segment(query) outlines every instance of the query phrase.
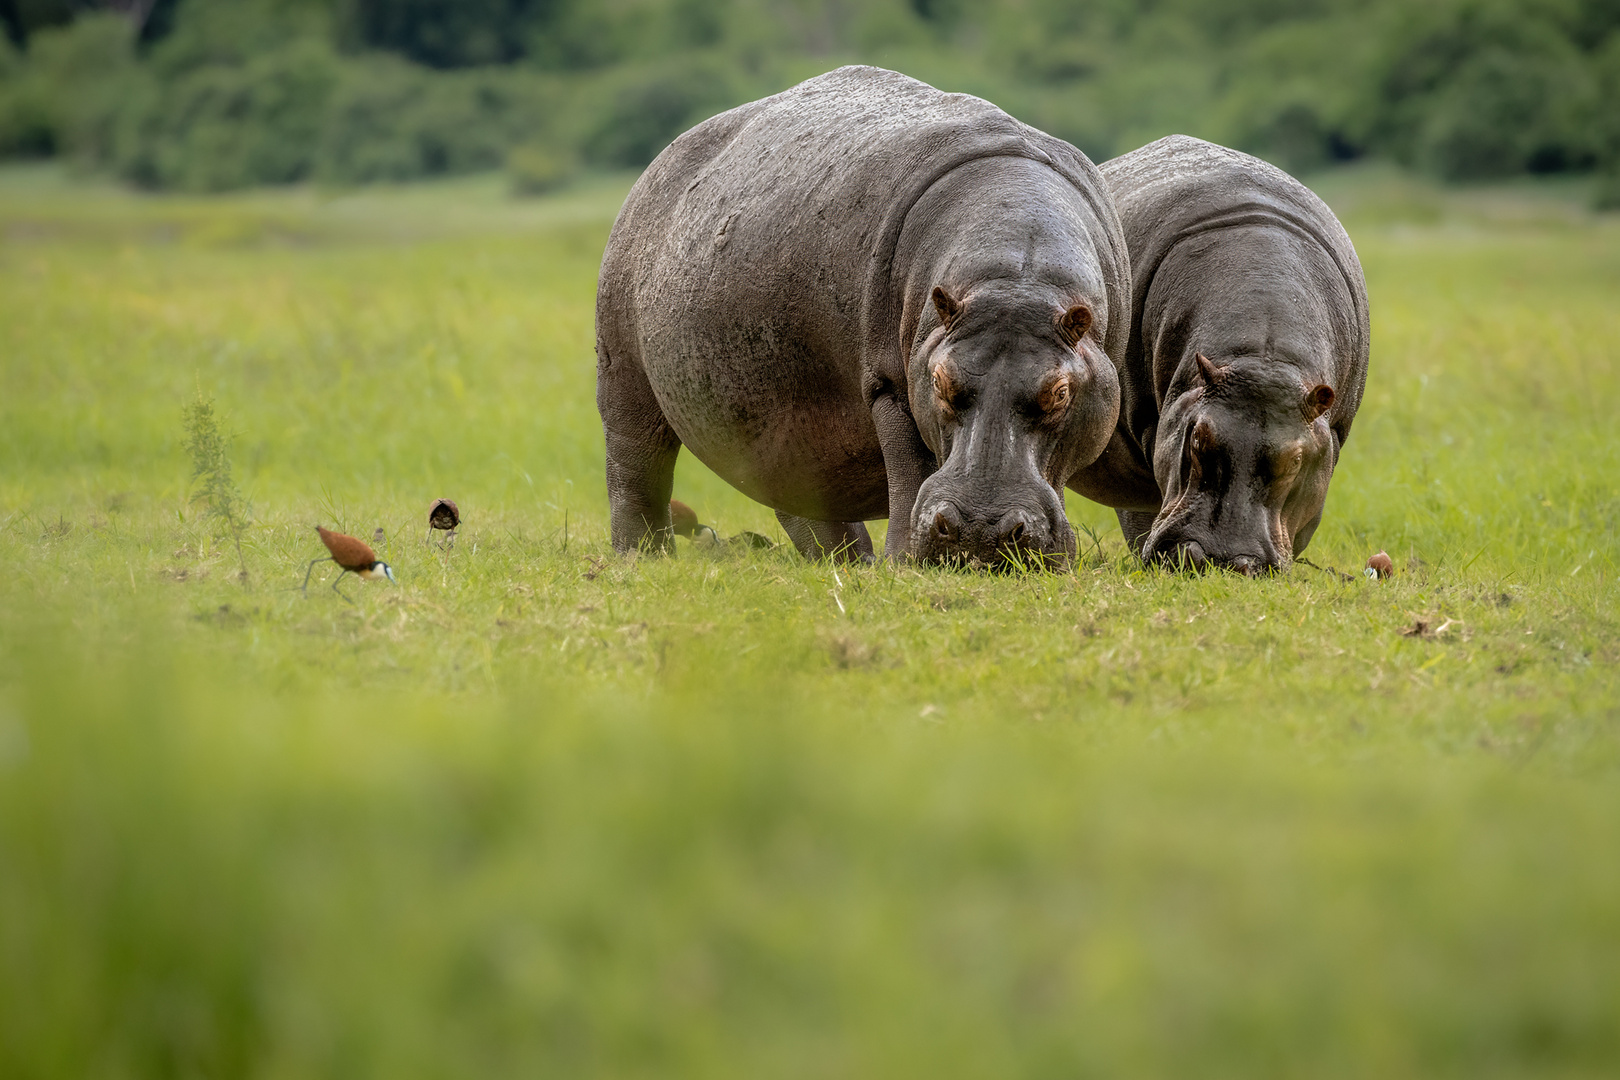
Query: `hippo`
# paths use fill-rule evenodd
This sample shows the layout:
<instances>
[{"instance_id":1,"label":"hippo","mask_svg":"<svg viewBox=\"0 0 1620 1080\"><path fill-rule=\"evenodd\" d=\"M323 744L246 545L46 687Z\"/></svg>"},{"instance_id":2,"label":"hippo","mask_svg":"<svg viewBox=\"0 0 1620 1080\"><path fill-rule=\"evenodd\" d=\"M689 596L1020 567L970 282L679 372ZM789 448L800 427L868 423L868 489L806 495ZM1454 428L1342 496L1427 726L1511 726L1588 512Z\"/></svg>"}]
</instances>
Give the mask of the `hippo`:
<instances>
[{"instance_id":1,"label":"hippo","mask_svg":"<svg viewBox=\"0 0 1620 1080\"><path fill-rule=\"evenodd\" d=\"M1130 281L1125 241L1099 172L1083 154L975 97L944 92L892 71L851 65L709 119L676 139L634 184L613 227L603 259L597 298L597 399L604 430L613 547L672 551L669 505L675 459L683 445L729 484L773 510L805 557L874 558L866 520L889 518L885 557L987 565L1072 558L1076 543L1061 501L1065 481L1104 450L1116 423Z\"/></svg>"},{"instance_id":2,"label":"hippo","mask_svg":"<svg viewBox=\"0 0 1620 1080\"><path fill-rule=\"evenodd\" d=\"M1368 364L1370 321L1363 271L1347 233L1326 205L1298 181L1256 157L1177 134L1100 165L1122 220L1134 271L1129 340L1120 373L1122 405L1116 429L1101 457L1070 477L1071 489L1116 510L1126 540L1147 564L1225 568L1249 575L1286 569L1305 548L1320 522L1330 480L1362 397Z\"/></svg>"}]
</instances>

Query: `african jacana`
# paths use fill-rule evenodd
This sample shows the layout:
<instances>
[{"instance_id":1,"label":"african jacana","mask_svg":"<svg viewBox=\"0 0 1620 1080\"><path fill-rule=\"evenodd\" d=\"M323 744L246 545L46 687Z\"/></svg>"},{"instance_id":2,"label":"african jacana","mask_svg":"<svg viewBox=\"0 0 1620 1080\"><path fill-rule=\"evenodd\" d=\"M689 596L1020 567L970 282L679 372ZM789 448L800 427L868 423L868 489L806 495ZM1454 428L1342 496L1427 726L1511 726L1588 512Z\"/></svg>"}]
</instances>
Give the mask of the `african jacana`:
<instances>
[{"instance_id":1,"label":"african jacana","mask_svg":"<svg viewBox=\"0 0 1620 1080\"><path fill-rule=\"evenodd\" d=\"M431 540L432 530L439 530L448 533L447 541L453 545L455 533L460 524L459 511L455 501L442 498L437 500L430 506L429 517L429 531L424 541Z\"/></svg>"},{"instance_id":2,"label":"african jacana","mask_svg":"<svg viewBox=\"0 0 1620 1080\"><path fill-rule=\"evenodd\" d=\"M333 581L332 589L347 601L352 602L338 587L345 573L353 573L364 580L383 576L392 583L395 579L389 564L377 559L372 547L357 538L315 526L320 538L330 553L328 557L313 559L307 570L303 590L307 594L307 586L314 566L321 562L330 560L339 565L343 572Z\"/></svg>"},{"instance_id":3,"label":"african jacana","mask_svg":"<svg viewBox=\"0 0 1620 1080\"><path fill-rule=\"evenodd\" d=\"M671 500L669 504L672 530L676 535L687 537L695 542L711 544L718 542L718 535L712 527L700 523L695 511L686 504L678 500Z\"/></svg>"}]
</instances>

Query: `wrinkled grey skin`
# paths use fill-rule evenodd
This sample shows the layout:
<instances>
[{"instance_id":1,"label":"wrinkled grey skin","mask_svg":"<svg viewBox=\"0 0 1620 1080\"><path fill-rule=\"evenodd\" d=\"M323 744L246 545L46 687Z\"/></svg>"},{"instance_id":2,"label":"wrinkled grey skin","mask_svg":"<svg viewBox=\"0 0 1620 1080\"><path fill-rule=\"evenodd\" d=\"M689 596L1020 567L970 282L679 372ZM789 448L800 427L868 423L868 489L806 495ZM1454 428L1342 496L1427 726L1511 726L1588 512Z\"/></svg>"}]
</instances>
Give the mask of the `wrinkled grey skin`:
<instances>
[{"instance_id":1,"label":"wrinkled grey skin","mask_svg":"<svg viewBox=\"0 0 1620 1080\"><path fill-rule=\"evenodd\" d=\"M604 256L597 300L598 402L604 428L615 549L670 549L669 501L674 463L682 445L743 493L773 508L797 547L808 556L873 557L865 520L889 516L887 555L989 563L1012 551L1065 558L1075 549L1060 494L1068 475L1100 454L1118 418L1116 359L1123 356L1130 277L1123 238L1098 172L1079 152L970 96L946 94L904 76L870 67L846 67L711 119L681 136L647 169L622 208Z\"/></svg>"},{"instance_id":2,"label":"wrinkled grey skin","mask_svg":"<svg viewBox=\"0 0 1620 1080\"><path fill-rule=\"evenodd\" d=\"M1185 136L1170 136L1102 165L1125 230L1133 265L1133 317L1121 379L1123 401L1117 428L1102 457L1070 478L1070 488L1117 510L1125 537L1147 563L1222 567L1250 574L1284 569L1305 548L1319 523L1331 477L1361 399L1368 365L1369 319L1364 277L1351 242L1329 207L1293 178L1254 157Z\"/></svg>"}]
</instances>

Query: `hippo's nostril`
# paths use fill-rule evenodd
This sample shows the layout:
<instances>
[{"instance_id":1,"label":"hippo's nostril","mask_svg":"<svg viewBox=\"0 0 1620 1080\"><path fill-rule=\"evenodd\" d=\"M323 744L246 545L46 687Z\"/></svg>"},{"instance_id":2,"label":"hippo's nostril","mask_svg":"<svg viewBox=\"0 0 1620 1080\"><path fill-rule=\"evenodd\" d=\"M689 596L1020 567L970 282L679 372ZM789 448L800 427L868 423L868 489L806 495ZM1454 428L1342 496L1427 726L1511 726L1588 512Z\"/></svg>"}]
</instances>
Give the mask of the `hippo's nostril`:
<instances>
[{"instance_id":1,"label":"hippo's nostril","mask_svg":"<svg viewBox=\"0 0 1620 1080\"><path fill-rule=\"evenodd\" d=\"M1027 514L1021 511L1012 511L1002 518L996 525L991 535L996 547L1004 551L1018 549L1031 545L1032 524Z\"/></svg>"},{"instance_id":2,"label":"hippo's nostril","mask_svg":"<svg viewBox=\"0 0 1620 1080\"><path fill-rule=\"evenodd\" d=\"M1257 572L1257 564L1255 560L1247 556L1235 556L1229 564L1231 569L1247 577L1253 577Z\"/></svg>"},{"instance_id":3,"label":"hippo's nostril","mask_svg":"<svg viewBox=\"0 0 1620 1080\"><path fill-rule=\"evenodd\" d=\"M936 514L934 521L934 532L939 539L945 541L954 541L959 533L956 523L943 511Z\"/></svg>"},{"instance_id":4,"label":"hippo's nostril","mask_svg":"<svg viewBox=\"0 0 1620 1080\"><path fill-rule=\"evenodd\" d=\"M1208 563L1207 555L1201 544L1195 540L1166 539L1154 545L1150 559L1170 569L1178 571L1202 570Z\"/></svg>"}]
</instances>

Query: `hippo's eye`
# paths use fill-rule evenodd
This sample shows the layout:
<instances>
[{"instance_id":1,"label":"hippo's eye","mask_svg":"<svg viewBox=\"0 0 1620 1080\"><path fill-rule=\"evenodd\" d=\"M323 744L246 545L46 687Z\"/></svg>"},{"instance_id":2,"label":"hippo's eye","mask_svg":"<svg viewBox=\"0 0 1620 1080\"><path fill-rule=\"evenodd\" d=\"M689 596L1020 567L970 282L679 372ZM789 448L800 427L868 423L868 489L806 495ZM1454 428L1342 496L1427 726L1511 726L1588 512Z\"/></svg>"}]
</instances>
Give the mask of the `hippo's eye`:
<instances>
[{"instance_id":1,"label":"hippo's eye","mask_svg":"<svg viewBox=\"0 0 1620 1080\"><path fill-rule=\"evenodd\" d=\"M1207 417L1202 417L1192 426L1185 438L1182 465L1182 485L1200 485L1206 470L1211 464L1217 444L1213 425Z\"/></svg>"},{"instance_id":2,"label":"hippo's eye","mask_svg":"<svg viewBox=\"0 0 1620 1080\"><path fill-rule=\"evenodd\" d=\"M954 413L961 392L946 363L941 363L934 366L932 372L932 381L937 403L944 412Z\"/></svg>"},{"instance_id":3,"label":"hippo's eye","mask_svg":"<svg viewBox=\"0 0 1620 1080\"><path fill-rule=\"evenodd\" d=\"M1206 454L1215 447L1215 435L1212 424L1206 419L1200 419L1193 428L1191 435L1191 449L1196 454Z\"/></svg>"},{"instance_id":4,"label":"hippo's eye","mask_svg":"<svg viewBox=\"0 0 1620 1080\"><path fill-rule=\"evenodd\" d=\"M1065 411L1070 404L1072 392L1070 381L1067 375L1060 373L1043 387L1039 400L1040 407L1045 414L1055 417Z\"/></svg>"},{"instance_id":5,"label":"hippo's eye","mask_svg":"<svg viewBox=\"0 0 1620 1080\"><path fill-rule=\"evenodd\" d=\"M1262 456L1262 479L1273 485L1288 485L1292 483L1301 468L1304 448L1299 444L1295 444L1274 453Z\"/></svg>"}]
</instances>

